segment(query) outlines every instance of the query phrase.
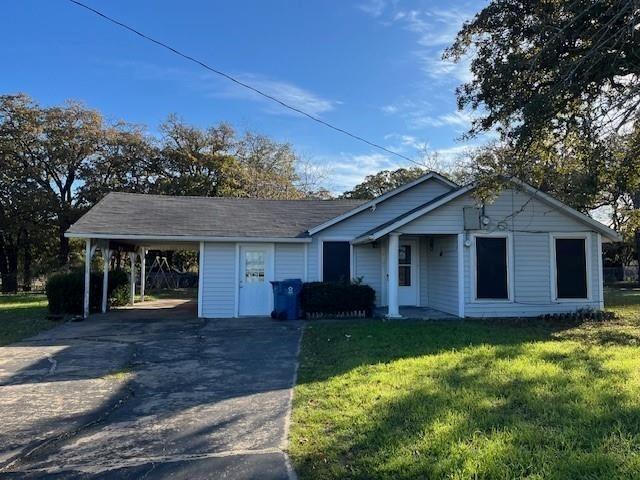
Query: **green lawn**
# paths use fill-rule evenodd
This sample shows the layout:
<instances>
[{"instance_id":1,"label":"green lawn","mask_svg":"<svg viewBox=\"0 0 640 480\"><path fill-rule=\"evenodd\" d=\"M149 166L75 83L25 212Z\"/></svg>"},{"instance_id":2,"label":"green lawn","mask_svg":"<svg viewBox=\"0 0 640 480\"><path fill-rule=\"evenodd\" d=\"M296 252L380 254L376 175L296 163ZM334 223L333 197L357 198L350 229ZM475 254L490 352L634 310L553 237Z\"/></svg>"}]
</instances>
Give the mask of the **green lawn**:
<instances>
[{"instance_id":1,"label":"green lawn","mask_svg":"<svg viewBox=\"0 0 640 480\"><path fill-rule=\"evenodd\" d=\"M45 319L47 312L47 300L45 296L41 294L18 294L16 295L0 295L0 346L8 344L33 335L43 330L53 327L56 323Z\"/></svg>"},{"instance_id":2,"label":"green lawn","mask_svg":"<svg viewBox=\"0 0 640 480\"><path fill-rule=\"evenodd\" d=\"M375 321L315 323L305 329L290 437L290 454L301 479L346 478L385 478L392 479L439 478L460 479L474 478L583 479L640 478L640 289L607 290L610 308L623 317L615 322L564 327L536 320L516 321L385 322Z\"/></svg>"},{"instance_id":3,"label":"green lawn","mask_svg":"<svg viewBox=\"0 0 640 480\"><path fill-rule=\"evenodd\" d=\"M154 301L152 300L171 299L197 299L198 295L197 288L176 288L174 289L160 289L150 290L145 292L145 300ZM136 294L136 300L139 301L140 300L140 296Z\"/></svg>"}]
</instances>

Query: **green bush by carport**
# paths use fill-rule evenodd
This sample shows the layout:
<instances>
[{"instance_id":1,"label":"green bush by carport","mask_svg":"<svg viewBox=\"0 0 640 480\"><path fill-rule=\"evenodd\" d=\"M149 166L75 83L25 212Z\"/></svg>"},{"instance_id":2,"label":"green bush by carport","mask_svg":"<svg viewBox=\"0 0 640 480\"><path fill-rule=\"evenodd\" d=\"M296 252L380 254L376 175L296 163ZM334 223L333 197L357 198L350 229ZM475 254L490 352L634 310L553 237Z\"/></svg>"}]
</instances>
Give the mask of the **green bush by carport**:
<instances>
[{"instance_id":1,"label":"green bush by carport","mask_svg":"<svg viewBox=\"0 0 640 480\"><path fill-rule=\"evenodd\" d=\"M46 286L46 292L50 314L82 314L83 310L84 280L84 271L75 270L67 273L60 273L52 275L48 280ZM99 312L101 304L103 275L97 272L90 275L90 312ZM110 299L128 285L129 279L128 274L122 270L110 271L108 282L108 295ZM116 295L119 300L123 295Z\"/></svg>"}]
</instances>

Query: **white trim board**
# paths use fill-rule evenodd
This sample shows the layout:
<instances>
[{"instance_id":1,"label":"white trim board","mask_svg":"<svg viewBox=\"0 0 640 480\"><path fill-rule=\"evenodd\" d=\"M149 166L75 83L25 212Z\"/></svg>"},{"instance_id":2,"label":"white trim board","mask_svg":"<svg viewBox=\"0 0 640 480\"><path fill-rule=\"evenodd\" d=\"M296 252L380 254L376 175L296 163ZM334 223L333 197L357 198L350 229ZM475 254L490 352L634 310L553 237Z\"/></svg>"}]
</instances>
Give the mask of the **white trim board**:
<instances>
[{"instance_id":1,"label":"white trim board","mask_svg":"<svg viewBox=\"0 0 640 480\"><path fill-rule=\"evenodd\" d=\"M452 188L458 188L458 185L435 172L430 172L413 181L399 187L369 201L347 212L308 230L309 235L313 235L354 215L373 207L382 202L392 197L426 181L432 179L439 181Z\"/></svg>"},{"instance_id":2,"label":"white trim board","mask_svg":"<svg viewBox=\"0 0 640 480\"><path fill-rule=\"evenodd\" d=\"M205 259L205 246L204 242L199 242L199 251L198 274L198 307L197 305L198 318L203 318L203 289L204 281Z\"/></svg>"},{"instance_id":3,"label":"white trim board","mask_svg":"<svg viewBox=\"0 0 640 480\"><path fill-rule=\"evenodd\" d=\"M458 317L464 318L465 314L465 288L464 265L464 234L461 233L457 235L457 246L458 250L457 255L458 266L457 264L458 284Z\"/></svg>"}]
</instances>

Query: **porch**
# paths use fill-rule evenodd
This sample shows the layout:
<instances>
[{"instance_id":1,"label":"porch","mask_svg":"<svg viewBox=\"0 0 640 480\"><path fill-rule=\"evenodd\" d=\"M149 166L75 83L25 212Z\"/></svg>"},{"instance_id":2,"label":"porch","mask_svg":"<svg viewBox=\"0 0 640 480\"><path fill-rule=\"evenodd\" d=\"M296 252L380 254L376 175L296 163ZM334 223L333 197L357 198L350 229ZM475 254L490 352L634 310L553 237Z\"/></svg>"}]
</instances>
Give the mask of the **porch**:
<instances>
[{"instance_id":1,"label":"porch","mask_svg":"<svg viewBox=\"0 0 640 480\"><path fill-rule=\"evenodd\" d=\"M363 281L368 282L366 273L373 270L373 262L379 262L382 279L379 285L374 284L379 300L375 314L389 318L405 318L438 319L464 317L463 303L464 269L464 234L447 233L392 232L374 242L359 242L355 244L356 271L365 273Z\"/></svg>"},{"instance_id":2,"label":"porch","mask_svg":"<svg viewBox=\"0 0 640 480\"><path fill-rule=\"evenodd\" d=\"M412 320L451 320L456 319L459 317L430 307L408 306L399 306L399 316L403 319ZM387 307L377 307L374 311L374 318L386 318L388 311Z\"/></svg>"}]
</instances>

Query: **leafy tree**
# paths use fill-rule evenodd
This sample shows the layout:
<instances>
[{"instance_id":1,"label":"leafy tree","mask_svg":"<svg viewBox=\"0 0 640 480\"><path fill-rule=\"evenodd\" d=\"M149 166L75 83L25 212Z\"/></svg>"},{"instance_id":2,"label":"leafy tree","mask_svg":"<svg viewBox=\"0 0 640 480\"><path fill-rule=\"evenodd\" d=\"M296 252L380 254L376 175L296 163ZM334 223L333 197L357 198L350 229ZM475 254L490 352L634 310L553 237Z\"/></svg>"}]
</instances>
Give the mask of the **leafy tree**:
<instances>
[{"instance_id":1,"label":"leafy tree","mask_svg":"<svg viewBox=\"0 0 640 480\"><path fill-rule=\"evenodd\" d=\"M58 256L60 265L67 265L69 258L69 241L63 234L78 216L77 196L75 191L81 170L100 147L103 124L102 118L98 112L87 109L76 103L70 103L64 107L41 108L25 95L9 95L0 97L0 121L2 132L2 140L5 145L5 155L21 165L27 178L37 184L41 188L49 209L55 216L59 246Z\"/></svg>"},{"instance_id":2,"label":"leafy tree","mask_svg":"<svg viewBox=\"0 0 640 480\"><path fill-rule=\"evenodd\" d=\"M471 68L473 79L457 89L459 107L479 110L480 116L474 121L471 134L496 128L504 135L515 140L519 148L534 140L541 131L553 130L559 138L573 126L593 117L601 125L619 126L636 117L640 106L640 57L638 53L638 6L635 0L493 0L460 30L454 43L444 54L447 59L458 61L467 54L472 54Z\"/></svg>"},{"instance_id":3,"label":"leafy tree","mask_svg":"<svg viewBox=\"0 0 640 480\"><path fill-rule=\"evenodd\" d=\"M353 190L345 192L341 197L351 199L372 199L389 191L413 181L427 173L424 169L417 167L403 168L395 170L385 170L381 171L376 174L366 176L363 182L355 186Z\"/></svg>"},{"instance_id":4,"label":"leafy tree","mask_svg":"<svg viewBox=\"0 0 640 480\"><path fill-rule=\"evenodd\" d=\"M223 124L203 130L183 123L175 116L171 116L160 128L163 136L159 162L160 172L155 188L161 193L176 195L223 196L238 196L242 191L240 181L239 166L234 154L235 133L230 126Z\"/></svg>"},{"instance_id":5,"label":"leafy tree","mask_svg":"<svg viewBox=\"0 0 640 480\"><path fill-rule=\"evenodd\" d=\"M122 122L104 129L100 149L81 167L80 174L83 184L78 187L78 203L86 208L95 204L107 193L111 191L123 191L135 193L148 193L153 191L155 183L160 173L159 166L159 153L152 139L145 135L140 128Z\"/></svg>"},{"instance_id":6,"label":"leafy tree","mask_svg":"<svg viewBox=\"0 0 640 480\"><path fill-rule=\"evenodd\" d=\"M243 191L243 196L258 198L285 199L293 199L300 198L304 195L298 188L296 184L299 178L296 172L296 166L298 159L290 144L277 142L265 136L247 132L238 141L236 145L237 150L236 154L241 167L241 180Z\"/></svg>"},{"instance_id":7,"label":"leafy tree","mask_svg":"<svg viewBox=\"0 0 640 480\"><path fill-rule=\"evenodd\" d=\"M640 205L640 193L635 176L619 173L637 172L637 160L640 155L640 144L635 140L640 103L640 65L637 0L491 0L489 4L460 30L453 45L445 52L445 58L457 61L470 54L473 79L457 89L458 104L461 109L470 108L478 114L469 132L470 136L495 129L512 155L498 170L521 175L533 166L541 188L560 194L575 206L597 204L603 201L613 210L613 225L621 230L632 224ZM640 248L640 229L634 233Z\"/></svg>"}]
</instances>

